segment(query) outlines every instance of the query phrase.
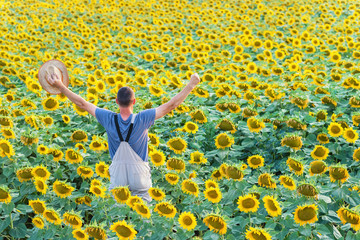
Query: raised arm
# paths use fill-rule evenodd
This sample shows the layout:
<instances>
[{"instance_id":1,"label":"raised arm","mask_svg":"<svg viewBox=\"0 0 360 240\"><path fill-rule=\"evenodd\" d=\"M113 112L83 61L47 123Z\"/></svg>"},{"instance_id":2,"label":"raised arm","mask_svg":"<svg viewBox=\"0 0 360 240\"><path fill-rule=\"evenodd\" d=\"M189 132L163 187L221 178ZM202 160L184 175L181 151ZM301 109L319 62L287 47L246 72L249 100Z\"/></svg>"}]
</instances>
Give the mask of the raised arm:
<instances>
[{"instance_id":1,"label":"raised arm","mask_svg":"<svg viewBox=\"0 0 360 240\"><path fill-rule=\"evenodd\" d=\"M53 86L53 87L57 87L65 96L75 104L82 109L86 110L88 112L93 116L95 117L95 113L96 107L95 105L87 101L80 96L76 94L70 90L60 81L55 74L52 74L48 79L49 84Z\"/></svg>"},{"instance_id":2,"label":"raised arm","mask_svg":"<svg viewBox=\"0 0 360 240\"><path fill-rule=\"evenodd\" d=\"M200 81L198 74L194 73L191 77L190 81L181 92L180 92L169 101L156 108L156 111L155 120L160 118L164 116L171 111L180 105L186 98L194 88Z\"/></svg>"}]
</instances>

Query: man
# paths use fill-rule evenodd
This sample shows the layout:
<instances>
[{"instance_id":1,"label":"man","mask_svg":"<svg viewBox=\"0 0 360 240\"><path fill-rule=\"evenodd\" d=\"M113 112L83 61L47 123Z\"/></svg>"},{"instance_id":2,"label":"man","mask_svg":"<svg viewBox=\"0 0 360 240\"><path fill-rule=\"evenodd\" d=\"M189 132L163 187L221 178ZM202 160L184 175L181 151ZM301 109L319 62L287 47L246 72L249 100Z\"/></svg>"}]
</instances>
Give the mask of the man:
<instances>
[{"instance_id":1,"label":"man","mask_svg":"<svg viewBox=\"0 0 360 240\"><path fill-rule=\"evenodd\" d=\"M156 108L144 110L135 115L133 113L133 107L136 101L134 91L128 87L122 87L118 92L116 102L118 104L120 113L115 113L111 111L97 107L93 104L87 101L67 88L60 79L60 77L51 71L46 79L51 86L56 88L78 106L93 115L106 130L108 137L109 152L113 161L109 168L110 176L110 185L109 190L113 189L114 187L128 185L133 195L138 195L148 202L150 202L151 198L147 190L152 186L150 170L148 163L148 128L154 124L154 121L162 117L180 105L200 81L199 77L196 73L192 75L189 82L182 91L175 96L169 101ZM131 145L128 148L127 144Z\"/></svg>"}]
</instances>

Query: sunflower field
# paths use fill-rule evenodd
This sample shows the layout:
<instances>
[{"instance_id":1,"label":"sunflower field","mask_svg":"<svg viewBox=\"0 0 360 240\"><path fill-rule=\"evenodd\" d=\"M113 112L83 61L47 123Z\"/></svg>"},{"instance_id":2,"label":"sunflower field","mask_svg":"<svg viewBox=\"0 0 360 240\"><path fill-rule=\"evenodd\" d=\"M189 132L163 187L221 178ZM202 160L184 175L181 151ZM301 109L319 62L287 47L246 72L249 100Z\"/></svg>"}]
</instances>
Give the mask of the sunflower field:
<instances>
[{"instance_id":1,"label":"sunflower field","mask_svg":"<svg viewBox=\"0 0 360 240\"><path fill-rule=\"evenodd\" d=\"M0 123L1 127L0 148L1 161L0 178L0 239L162 239L247 240L294 239L360 239L360 173L359 169L360 153L359 126L360 119L360 2L356 0L148 0L50 0L0 0ZM118 187L109 191L109 167L111 163L105 129L89 114L69 101L64 95L50 95L38 84L37 73L41 65L49 59L60 59L67 67L70 78L69 88L97 106L119 112L115 99L118 88L125 86L133 87L137 99L134 112L157 107L171 99L188 83L191 75L196 72L202 80L184 102L169 114L155 122L149 130L149 160L152 171L152 187L149 192L153 200L148 204L137 196L132 196L127 187Z\"/></svg>"}]
</instances>

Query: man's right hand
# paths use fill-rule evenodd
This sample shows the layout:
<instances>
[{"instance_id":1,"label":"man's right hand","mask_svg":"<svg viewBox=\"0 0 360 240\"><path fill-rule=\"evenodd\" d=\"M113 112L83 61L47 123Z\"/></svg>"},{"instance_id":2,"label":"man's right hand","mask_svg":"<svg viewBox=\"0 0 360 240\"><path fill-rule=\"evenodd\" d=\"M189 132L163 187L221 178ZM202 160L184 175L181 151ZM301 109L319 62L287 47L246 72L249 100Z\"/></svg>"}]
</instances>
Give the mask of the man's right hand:
<instances>
[{"instance_id":1,"label":"man's right hand","mask_svg":"<svg viewBox=\"0 0 360 240\"><path fill-rule=\"evenodd\" d=\"M190 86L194 87L200 82L200 78L197 73L195 73L191 75L191 78L189 84Z\"/></svg>"},{"instance_id":2,"label":"man's right hand","mask_svg":"<svg viewBox=\"0 0 360 240\"><path fill-rule=\"evenodd\" d=\"M61 80L62 79L59 79L57 75L53 73L53 74L50 75L47 79L47 80L50 85L59 89L64 86L65 86Z\"/></svg>"}]
</instances>

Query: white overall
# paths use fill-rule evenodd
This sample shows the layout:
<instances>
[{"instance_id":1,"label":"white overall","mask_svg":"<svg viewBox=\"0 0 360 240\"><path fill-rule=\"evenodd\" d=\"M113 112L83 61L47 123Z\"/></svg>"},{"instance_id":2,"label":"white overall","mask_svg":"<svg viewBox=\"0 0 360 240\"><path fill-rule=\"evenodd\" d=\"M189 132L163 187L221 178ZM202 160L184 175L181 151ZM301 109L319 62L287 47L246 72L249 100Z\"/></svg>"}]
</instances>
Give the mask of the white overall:
<instances>
[{"instance_id":1,"label":"white overall","mask_svg":"<svg viewBox=\"0 0 360 240\"><path fill-rule=\"evenodd\" d=\"M117 115L115 115L115 122L118 134L121 141L119 146L114 156L111 164L109 168L110 178L110 183L109 190L119 186L129 186L129 191L130 189L132 195L136 195L140 197L145 201L150 202L151 198L147 190L152 187L150 167L148 162L143 161L141 157L132 149L128 142L130 135L132 131L134 121L136 115L133 114L128 134L125 141L124 140L121 135L118 123Z\"/></svg>"}]
</instances>

